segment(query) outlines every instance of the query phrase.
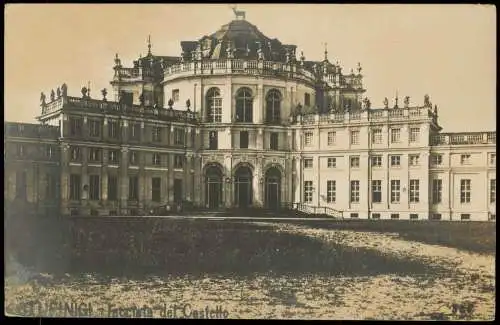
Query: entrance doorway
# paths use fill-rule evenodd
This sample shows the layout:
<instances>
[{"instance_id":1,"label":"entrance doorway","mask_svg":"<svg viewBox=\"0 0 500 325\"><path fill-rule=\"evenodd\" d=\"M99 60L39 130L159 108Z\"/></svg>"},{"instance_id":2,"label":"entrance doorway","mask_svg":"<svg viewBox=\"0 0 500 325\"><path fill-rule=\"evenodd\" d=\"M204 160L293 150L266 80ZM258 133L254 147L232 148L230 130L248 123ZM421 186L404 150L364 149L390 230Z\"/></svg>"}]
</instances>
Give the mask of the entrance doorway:
<instances>
[{"instance_id":1,"label":"entrance doorway","mask_svg":"<svg viewBox=\"0 0 500 325\"><path fill-rule=\"evenodd\" d=\"M183 190L183 183L182 179L174 179L174 202L178 204L182 202L183 200L183 194L182 196Z\"/></svg>"},{"instance_id":2,"label":"entrance doorway","mask_svg":"<svg viewBox=\"0 0 500 325\"><path fill-rule=\"evenodd\" d=\"M278 209L281 204L281 173L279 169L275 167L271 167L266 171L265 178L265 204L266 208L273 209Z\"/></svg>"},{"instance_id":3,"label":"entrance doorway","mask_svg":"<svg viewBox=\"0 0 500 325\"><path fill-rule=\"evenodd\" d=\"M253 197L252 184L252 172L249 167L245 166L241 166L236 170L235 175L235 184L234 191L235 203L237 207L242 208L247 208L251 206Z\"/></svg>"},{"instance_id":4,"label":"entrance doorway","mask_svg":"<svg viewBox=\"0 0 500 325\"><path fill-rule=\"evenodd\" d=\"M220 207L222 202L222 173L221 169L217 166L211 166L206 169L205 190L205 205L210 209L216 209Z\"/></svg>"}]
</instances>

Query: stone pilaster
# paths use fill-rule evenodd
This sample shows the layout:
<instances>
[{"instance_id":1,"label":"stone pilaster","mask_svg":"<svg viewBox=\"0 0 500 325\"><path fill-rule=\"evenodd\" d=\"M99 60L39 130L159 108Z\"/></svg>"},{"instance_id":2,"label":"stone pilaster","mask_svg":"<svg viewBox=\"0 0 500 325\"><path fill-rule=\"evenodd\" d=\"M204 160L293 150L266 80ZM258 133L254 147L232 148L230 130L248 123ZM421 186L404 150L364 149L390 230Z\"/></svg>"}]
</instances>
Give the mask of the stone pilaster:
<instances>
[{"instance_id":1,"label":"stone pilaster","mask_svg":"<svg viewBox=\"0 0 500 325\"><path fill-rule=\"evenodd\" d=\"M202 169L203 167L201 162L201 158L198 154L193 157L194 161L194 184L195 186L193 190L193 201L196 205L203 206L204 204L204 198L203 193L205 188L204 181L204 177L202 173Z\"/></svg>"},{"instance_id":2,"label":"stone pilaster","mask_svg":"<svg viewBox=\"0 0 500 325\"><path fill-rule=\"evenodd\" d=\"M168 169L167 190L166 197L168 197L168 201L169 203L173 202L174 198L174 178L175 178L173 165L174 167L174 155L172 154L166 154L165 158L167 162Z\"/></svg>"},{"instance_id":3,"label":"stone pilaster","mask_svg":"<svg viewBox=\"0 0 500 325\"><path fill-rule=\"evenodd\" d=\"M62 144L61 151L61 166L60 191L61 211L60 211L63 215L69 213L68 209L69 197L69 168L68 164L70 152L69 154L69 145L66 144Z\"/></svg>"},{"instance_id":4,"label":"stone pilaster","mask_svg":"<svg viewBox=\"0 0 500 325\"><path fill-rule=\"evenodd\" d=\"M231 207L234 203L235 199L233 198L234 194L234 178L232 174L233 173L232 168L232 159L231 155L225 155L224 158L224 168L229 171L229 174L225 176L231 178L231 182L228 183L227 184L223 178L224 186L224 192L223 194L225 207L227 208Z\"/></svg>"},{"instance_id":5,"label":"stone pilaster","mask_svg":"<svg viewBox=\"0 0 500 325\"><path fill-rule=\"evenodd\" d=\"M263 84L262 80L259 80L259 83L257 87L257 92L255 97L254 106L254 123L259 124L263 123L264 117L263 119L264 113L264 107L263 98L264 94Z\"/></svg>"},{"instance_id":6,"label":"stone pilaster","mask_svg":"<svg viewBox=\"0 0 500 325\"><path fill-rule=\"evenodd\" d=\"M192 182L194 171L194 169L192 174L192 162L194 161L194 157L191 153L187 153L186 158L186 164L184 167L185 190L185 194L184 196L186 200L191 201L192 201L193 197L193 187L192 189L193 182Z\"/></svg>"},{"instance_id":7,"label":"stone pilaster","mask_svg":"<svg viewBox=\"0 0 500 325\"><path fill-rule=\"evenodd\" d=\"M294 194L294 202L302 203L302 189L303 185L302 168L302 161L301 157L298 155L294 157L294 161L295 169L294 167L295 174L295 178L296 182L294 182L295 189Z\"/></svg>"},{"instance_id":8,"label":"stone pilaster","mask_svg":"<svg viewBox=\"0 0 500 325\"><path fill-rule=\"evenodd\" d=\"M261 159L257 159L257 161L254 167L254 176L252 180L252 187L254 190L253 206L260 207L264 206L263 205L264 188L263 175L262 168L263 160Z\"/></svg>"},{"instance_id":9,"label":"stone pilaster","mask_svg":"<svg viewBox=\"0 0 500 325\"><path fill-rule=\"evenodd\" d=\"M121 151L121 161L119 169L118 184L119 187L118 192L118 196L120 204L120 210L121 208L120 214L123 214L123 210L125 210L127 206L128 196L128 188L129 184L128 173L127 174L128 168L128 148L122 146Z\"/></svg>"}]
</instances>

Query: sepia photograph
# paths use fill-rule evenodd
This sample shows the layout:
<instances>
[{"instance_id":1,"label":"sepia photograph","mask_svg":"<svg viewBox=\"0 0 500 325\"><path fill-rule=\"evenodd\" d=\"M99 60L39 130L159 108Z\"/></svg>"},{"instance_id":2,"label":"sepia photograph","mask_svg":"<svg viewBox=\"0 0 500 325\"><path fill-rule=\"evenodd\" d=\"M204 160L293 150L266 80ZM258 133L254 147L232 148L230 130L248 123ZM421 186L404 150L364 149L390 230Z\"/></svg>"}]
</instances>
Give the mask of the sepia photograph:
<instances>
[{"instance_id":1,"label":"sepia photograph","mask_svg":"<svg viewBox=\"0 0 500 325\"><path fill-rule=\"evenodd\" d=\"M490 321L495 318L496 198L496 14L495 5L435 4L46 4L8 4L4 6L4 315L13 318L86 318L392 320Z\"/></svg>"}]
</instances>

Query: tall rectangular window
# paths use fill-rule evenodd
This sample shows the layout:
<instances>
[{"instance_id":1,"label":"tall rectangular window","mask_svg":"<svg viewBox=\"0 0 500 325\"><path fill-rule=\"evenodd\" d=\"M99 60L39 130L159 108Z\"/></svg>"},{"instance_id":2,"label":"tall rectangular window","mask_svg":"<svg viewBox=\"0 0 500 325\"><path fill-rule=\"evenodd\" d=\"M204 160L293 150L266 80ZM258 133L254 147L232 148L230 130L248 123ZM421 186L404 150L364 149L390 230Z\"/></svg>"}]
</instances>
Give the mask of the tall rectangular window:
<instances>
[{"instance_id":1,"label":"tall rectangular window","mask_svg":"<svg viewBox=\"0 0 500 325\"><path fill-rule=\"evenodd\" d=\"M352 156L354 157L350 157L350 167L353 168L359 168L360 164L360 157L358 156Z\"/></svg>"},{"instance_id":2,"label":"tall rectangular window","mask_svg":"<svg viewBox=\"0 0 500 325\"><path fill-rule=\"evenodd\" d=\"M45 157L51 159L54 155L54 149L52 145L46 145L45 150Z\"/></svg>"},{"instance_id":3,"label":"tall rectangular window","mask_svg":"<svg viewBox=\"0 0 500 325\"><path fill-rule=\"evenodd\" d=\"M374 167L381 167L382 165L382 156L378 155L376 156L372 156L371 159L373 168Z\"/></svg>"},{"instance_id":4,"label":"tall rectangular window","mask_svg":"<svg viewBox=\"0 0 500 325\"><path fill-rule=\"evenodd\" d=\"M210 131L209 134L209 149L212 150L217 150L218 148L218 132L216 131Z\"/></svg>"},{"instance_id":5,"label":"tall rectangular window","mask_svg":"<svg viewBox=\"0 0 500 325\"><path fill-rule=\"evenodd\" d=\"M372 202L376 203L380 203L382 200L382 181L380 180L372 180Z\"/></svg>"},{"instance_id":6,"label":"tall rectangular window","mask_svg":"<svg viewBox=\"0 0 500 325\"><path fill-rule=\"evenodd\" d=\"M419 201L419 180L413 179L410 180L409 200L410 203L418 203Z\"/></svg>"},{"instance_id":7,"label":"tall rectangular window","mask_svg":"<svg viewBox=\"0 0 500 325\"><path fill-rule=\"evenodd\" d=\"M304 181L304 202L307 203L311 203L312 201L313 189L313 185L312 181Z\"/></svg>"},{"instance_id":8,"label":"tall rectangular window","mask_svg":"<svg viewBox=\"0 0 500 325\"><path fill-rule=\"evenodd\" d=\"M24 157L25 155L25 149L23 144L18 144L17 147L17 156L20 157Z\"/></svg>"},{"instance_id":9,"label":"tall rectangular window","mask_svg":"<svg viewBox=\"0 0 500 325\"><path fill-rule=\"evenodd\" d=\"M131 151L130 154L129 161L130 165L134 165L134 166L138 164L138 153L134 151Z\"/></svg>"},{"instance_id":10,"label":"tall rectangular window","mask_svg":"<svg viewBox=\"0 0 500 325\"><path fill-rule=\"evenodd\" d=\"M48 199L55 199L57 196L56 189L57 191L57 185L56 176L53 174L46 174L46 179L45 198Z\"/></svg>"},{"instance_id":11,"label":"tall rectangular window","mask_svg":"<svg viewBox=\"0 0 500 325\"><path fill-rule=\"evenodd\" d=\"M161 165L161 158L160 154L156 153L153 153L152 160L152 164L157 166Z\"/></svg>"},{"instance_id":12,"label":"tall rectangular window","mask_svg":"<svg viewBox=\"0 0 500 325\"><path fill-rule=\"evenodd\" d=\"M71 117L69 118L70 126L70 135L73 136L81 136L82 134L82 126L83 122L81 118Z\"/></svg>"},{"instance_id":13,"label":"tall rectangular window","mask_svg":"<svg viewBox=\"0 0 500 325\"><path fill-rule=\"evenodd\" d=\"M80 148L75 146L70 146L70 160L73 161L80 161Z\"/></svg>"},{"instance_id":14,"label":"tall rectangular window","mask_svg":"<svg viewBox=\"0 0 500 325\"><path fill-rule=\"evenodd\" d=\"M173 89L172 92L172 99L174 102L178 102L179 101L180 93L179 89Z\"/></svg>"},{"instance_id":15,"label":"tall rectangular window","mask_svg":"<svg viewBox=\"0 0 500 325\"><path fill-rule=\"evenodd\" d=\"M470 203L471 199L471 180L469 179L462 179L460 182L460 202L463 203Z\"/></svg>"},{"instance_id":16,"label":"tall rectangular window","mask_svg":"<svg viewBox=\"0 0 500 325\"><path fill-rule=\"evenodd\" d=\"M310 99L311 97L309 93L305 93L304 96L304 105L306 106L310 106L311 104Z\"/></svg>"},{"instance_id":17,"label":"tall rectangular window","mask_svg":"<svg viewBox=\"0 0 500 325\"><path fill-rule=\"evenodd\" d=\"M359 143L359 136L360 132L358 130L354 130L350 132L350 139L351 145L358 145Z\"/></svg>"},{"instance_id":18,"label":"tall rectangular window","mask_svg":"<svg viewBox=\"0 0 500 325\"><path fill-rule=\"evenodd\" d=\"M391 167L399 167L401 164L401 156L399 155L391 155L390 158Z\"/></svg>"},{"instance_id":19,"label":"tall rectangular window","mask_svg":"<svg viewBox=\"0 0 500 325\"><path fill-rule=\"evenodd\" d=\"M400 180L391 180L391 203L399 203L400 201Z\"/></svg>"},{"instance_id":20,"label":"tall rectangular window","mask_svg":"<svg viewBox=\"0 0 500 325\"><path fill-rule=\"evenodd\" d=\"M27 177L26 172L17 172L16 175L16 198L21 199L26 199L27 197Z\"/></svg>"},{"instance_id":21,"label":"tall rectangular window","mask_svg":"<svg viewBox=\"0 0 500 325\"><path fill-rule=\"evenodd\" d=\"M101 133L102 124L100 120L89 120L89 135L92 137L100 137Z\"/></svg>"},{"instance_id":22,"label":"tall rectangular window","mask_svg":"<svg viewBox=\"0 0 500 325\"><path fill-rule=\"evenodd\" d=\"M431 157L431 165L434 166L442 165L443 161L443 158L442 154L432 154Z\"/></svg>"},{"instance_id":23,"label":"tall rectangular window","mask_svg":"<svg viewBox=\"0 0 500 325\"><path fill-rule=\"evenodd\" d=\"M352 180L350 183L350 202L353 203L359 203L360 197L360 184L359 180Z\"/></svg>"},{"instance_id":24,"label":"tall rectangular window","mask_svg":"<svg viewBox=\"0 0 500 325\"><path fill-rule=\"evenodd\" d=\"M327 144L328 146L332 146L335 145L336 141L336 132L334 131L329 131L327 135Z\"/></svg>"},{"instance_id":25,"label":"tall rectangular window","mask_svg":"<svg viewBox=\"0 0 500 325\"><path fill-rule=\"evenodd\" d=\"M185 130L181 128L175 128L174 131L174 144L177 145L184 145L185 143Z\"/></svg>"},{"instance_id":26,"label":"tall rectangular window","mask_svg":"<svg viewBox=\"0 0 500 325\"><path fill-rule=\"evenodd\" d=\"M100 162L101 160L101 149L97 148L89 148L89 161L92 162Z\"/></svg>"},{"instance_id":27,"label":"tall rectangular window","mask_svg":"<svg viewBox=\"0 0 500 325\"><path fill-rule=\"evenodd\" d=\"M375 144L381 144L382 142L382 130L380 129L373 129L372 132L372 143Z\"/></svg>"},{"instance_id":28,"label":"tall rectangular window","mask_svg":"<svg viewBox=\"0 0 500 325\"><path fill-rule=\"evenodd\" d=\"M467 165L471 163L471 155L469 154L462 154L461 157L460 161L462 165Z\"/></svg>"},{"instance_id":29,"label":"tall rectangular window","mask_svg":"<svg viewBox=\"0 0 500 325\"><path fill-rule=\"evenodd\" d=\"M118 178L115 176L108 176L108 190L107 194L108 200L112 201L116 201L118 198Z\"/></svg>"},{"instance_id":30,"label":"tall rectangular window","mask_svg":"<svg viewBox=\"0 0 500 325\"><path fill-rule=\"evenodd\" d=\"M337 160L336 162L336 157L328 157L327 160L327 167L330 168L335 168L337 164L336 165Z\"/></svg>"},{"instance_id":31,"label":"tall rectangular window","mask_svg":"<svg viewBox=\"0 0 500 325\"><path fill-rule=\"evenodd\" d=\"M247 149L249 145L249 135L248 131L240 131L240 148L243 149Z\"/></svg>"},{"instance_id":32,"label":"tall rectangular window","mask_svg":"<svg viewBox=\"0 0 500 325\"><path fill-rule=\"evenodd\" d=\"M490 179L490 203L494 203L496 200L496 179Z\"/></svg>"},{"instance_id":33,"label":"tall rectangular window","mask_svg":"<svg viewBox=\"0 0 500 325\"><path fill-rule=\"evenodd\" d=\"M119 162L119 151L117 150L110 150L108 159L110 164L118 164Z\"/></svg>"},{"instance_id":34,"label":"tall rectangular window","mask_svg":"<svg viewBox=\"0 0 500 325\"><path fill-rule=\"evenodd\" d=\"M328 203L332 203L336 202L336 181L334 180L328 180L327 183L327 201Z\"/></svg>"},{"instance_id":35,"label":"tall rectangular window","mask_svg":"<svg viewBox=\"0 0 500 325\"><path fill-rule=\"evenodd\" d=\"M400 143L401 139L401 129L399 128L394 128L392 129L391 130L391 143Z\"/></svg>"},{"instance_id":36,"label":"tall rectangular window","mask_svg":"<svg viewBox=\"0 0 500 325\"><path fill-rule=\"evenodd\" d=\"M133 105L133 100L134 96L132 92L122 91L121 90L119 100L120 104L129 105Z\"/></svg>"},{"instance_id":37,"label":"tall rectangular window","mask_svg":"<svg viewBox=\"0 0 500 325\"><path fill-rule=\"evenodd\" d=\"M141 125L138 123L132 123L129 125L129 129L130 139L134 140L138 140L140 139L141 129Z\"/></svg>"},{"instance_id":38,"label":"tall rectangular window","mask_svg":"<svg viewBox=\"0 0 500 325\"><path fill-rule=\"evenodd\" d=\"M90 175L89 178L89 196L90 200L99 200L100 198L100 176L98 175Z\"/></svg>"},{"instance_id":39,"label":"tall rectangular window","mask_svg":"<svg viewBox=\"0 0 500 325\"><path fill-rule=\"evenodd\" d=\"M174 158L174 168L179 169L183 168L184 156L182 155L175 155Z\"/></svg>"},{"instance_id":40,"label":"tall rectangular window","mask_svg":"<svg viewBox=\"0 0 500 325\"><path fill-rule=\"evenodd\" d=\"M492 165L496 165L496 153L490 153L489 156L489 164Z\"/></svg>"},{"instance_id":41,"label":"tall rectangular window","mask_svg":"<svg viewBox=\"0 0 500 325\"><path fill-rule=\"evenodd\" d=\"M160 202L161 200L161 178L159 177L153 177L152 180L152 201L155 202Z\"/></svg>"},{"instance_id":42,"label":"tall rectangular window","mask_svg":"<svg viewBox=\"0 0 500 325\"><path fill-rule=\"evenodd\" d=\"M442 202L442 179L433 179L432 182L432 196L433 204L438 204Z\"/></svg>"},{"instance_id":43,"label":"tall rectangular window","mask_svg":"<svg viewBox=\"0 0 500 325\"><path fill-rule=\"evenodd\" d=\"M270 149L273 150L279 150L278 147L279 142L278 141L278 133L274 132L270 133Z\"/></svg>"},{"instance_id":44,"label":"tall rectangular window","mask_svg":"<svg viewBox=\"0 0 500 325\"><path fill-rule=\"evenodd\" d=\"M108 134L109 138L113 138L114 139L118 138L119 134L119 123L118 121L110 120L108 122Z\"/></svg>"},{"instance_id":45,"label":"tall rectangular window","mask_svg":"<svg viewBox=\"0 0 500 325\"><path fill-rule=\"evenodd\" d=\"M420 132L420 128L410 128L410 135L409 137L410 143L414 143L419 141Z\"/></svg>"},{"instance_id":46,"label":"tall rectangular window","mask_svg":"<svg viewBox=\"0 0 500 325\"><path fill-rule=\"evenodd\" d=\"M312 168L313 166L313 159L311 158L305 158L304 161L304 168Z\"/></svg>"},{"instance_id":47,"label":"tall rectangular window","mask_svg":"<svg viewBox=\"0 0 500 325\"><path fill-rule=\"evenodd\" d=\"M133 177L129 177L129 200L138 200L139 184L138 177L136 176L131 176Z\"/></svg>"},{"instance_id":48,"label":"tall rectangular window","mask_svg":"<svg viewBox=\"0 0 500 325\"><path fill-rule=\"evenodd\" d=\"M409 155L409 165L412 166L418 166L419 164L419 155L417 154L413 154Z\"/></svg>"},{"instance_id":49,"label":"tall rectangular window","mask_svg":"<svg viewBox=\"0 0 500 325\"><path fill-rule=\"evenodd\" d=\"M213 122L217 123L222 121L222 98L220 97L210 97L209 99L208 97L207 108L208 112L207 122ZM209 92L211 92L210 89Z\"/></svg>"},{"instance_id":50,"label":"tall rectangular window","mask_svg":"<svg viewBox=\"0 0 500 325\"><path fill-rule=\"evenodd\" d=\"M310 146L312 145L313 133L311 132L305 132L304 137L304 145L306 146Z\"/></svg>"},{"instance_id":51,"label":"tall rectangular window","mask_svg":"<svg viewBox=\"0 0 500 325\"><path fill-rule=\"evenodd\" d=\"M161 142L162 137L161 128L162 127L153 127L152 130L152 141L155 142Z\"/></svg>"},{"instance_id":52,"label":"tall rectangular window","mask_svg":"<svg viewBox=\"0 0 500 325\"><path fill-rule=\"evenodd\" d=\"M71 174L70 177L70 200L80 200L81 196L80 192L81 186L81 176L77 174Z\"/></svg>"}]
</instances>

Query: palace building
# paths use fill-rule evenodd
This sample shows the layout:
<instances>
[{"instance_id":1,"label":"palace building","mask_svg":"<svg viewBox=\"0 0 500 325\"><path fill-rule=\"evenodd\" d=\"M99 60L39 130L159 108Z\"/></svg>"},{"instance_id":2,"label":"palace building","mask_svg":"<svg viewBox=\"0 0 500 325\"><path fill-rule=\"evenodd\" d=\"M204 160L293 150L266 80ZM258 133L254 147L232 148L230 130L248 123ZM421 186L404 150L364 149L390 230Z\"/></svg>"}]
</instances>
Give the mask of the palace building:
<instances>
[{"instance_id":1,"label":"palace building","mask_svg":"<svg viewBox=\"0 0 500 325\"><path fill-rule=\"evenodd\" d=\"M148 54L126 67L116 55L109 97L106 88L93 97L85 86L78 97L69 96L66 83L42 97L39 124L5 123L5 203L8 208L66 215L135 215L159 206L174 206L180 202L204 209L263 207L273 209L296 203L300 208L328 207L332 214L348 218L438 220L496 220L496 132L444 133L439 125L438 110L424 93L420 104L412 104L409 98L385 100L382 107L373 107L366 97L360 65L355 71L345 72L340 65L329 61L327 49L322 60L313 61L296 52L297 47L266 36L240 15L214 33L192 41L181 41L181 56L163 56L154 54L148 41Z\"/></svg>"}]
</instances>

